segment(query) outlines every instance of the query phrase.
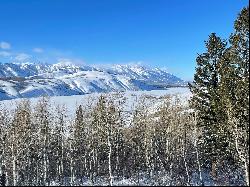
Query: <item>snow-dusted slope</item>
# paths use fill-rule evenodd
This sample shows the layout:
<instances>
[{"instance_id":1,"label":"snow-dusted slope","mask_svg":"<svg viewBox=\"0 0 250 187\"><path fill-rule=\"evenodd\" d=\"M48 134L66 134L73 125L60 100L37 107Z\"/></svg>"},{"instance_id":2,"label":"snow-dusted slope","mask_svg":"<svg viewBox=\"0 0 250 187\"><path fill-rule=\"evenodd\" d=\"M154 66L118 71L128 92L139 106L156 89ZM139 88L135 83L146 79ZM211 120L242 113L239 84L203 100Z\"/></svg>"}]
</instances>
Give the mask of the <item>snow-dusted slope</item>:
<instances>
[{"instance_id":1,"label":"snow-dusted slope","mask_svg":"<svg viewBox=\"0 0 250 187\"><path fill-rule=\"evenodd\" d=\"M4 64L0 63L0 100L24 97L38 97L43 95L56 96L81 95L86 93L119 91L134 90L147 90L164 89L170 86L182 86L187 84L184 81L173 75L165 71L158 68L151 68L138 65L115 65L108 67L86 66L79 66L72 64L59 63L57 64L25 63L6 63Z\"/></svg>"},{"instance_id":2,"label":"snow-dusted slope","mask_svg":"<svg viewBox=\"0 0 250 187\"><path fill-rule=\"evenodd\" d=\"M181 99L182 104L187 105L189 100L191 96L191 93L188 88L184 88L181 87L177 88L169 88L165 90L138 91L126 91L118 95L124 96L120 98L125 98L125 102L123 105L123 110L126 111L131 111L135 110L136 105L138 104L141 98L146 97L148 102L150 97L155 98L157 98L154 103L149 104L151 108L153 111L153 107L157 107L159 103L163 104L163 96L168 95L172 96L172 97L176 96ZM80 104L85 105L90 101L93 103L97 101L97 99L104 93L93 93L89 94L82 95L64 96L53 96L49 98L50 102L51 105L55 107L58 105L62 106L65 105L68 111L67 115L70 117L73 117L76 109ZM19 102L23 100L24 99L16 98L18 99L6 100L0 101L0 105L9 110L14 110ZM40 98L28 98L31 103L32 107L34 107L37 103ZM111 97L117 95L117 92L112 92L105 94L109 97Z\"/></svg>"}]
</instances>

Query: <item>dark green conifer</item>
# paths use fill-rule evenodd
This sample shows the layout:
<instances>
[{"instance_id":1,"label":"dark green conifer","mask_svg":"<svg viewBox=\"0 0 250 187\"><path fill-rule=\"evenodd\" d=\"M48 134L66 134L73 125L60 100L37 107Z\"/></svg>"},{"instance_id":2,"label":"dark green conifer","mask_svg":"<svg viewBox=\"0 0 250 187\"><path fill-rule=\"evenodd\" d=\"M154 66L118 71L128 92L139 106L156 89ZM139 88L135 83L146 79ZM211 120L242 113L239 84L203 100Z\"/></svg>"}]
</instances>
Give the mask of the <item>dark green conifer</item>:
<instances>
[{"instance_id":1,"label":"dark green conifer","mask_svg":"<svg viewBox=\"0 0 250 187\"><path fill-rule=\"evenodd\" d=\"M223 127L221 123L224 119L222 109L220 106L221 102L219 92L219 86L220 76L219 71L220 63L220 59L224 52L226 47L226 42L220 38L215 35L217 34L213 33L209 37L208 41L205 42L206 46L206 52L199 55L196 60L197 64L196 71L193 84L189 85L193 96L190 103L194 109L196 113L198 125L203 131L203 137L201 137L201 146L203 153L203 158L205 162L209 164L210 167L212 163L218 164L220 156L223 152L221 151L227 147L226 143L225 145Z\"/></svg>"}]
</instances>

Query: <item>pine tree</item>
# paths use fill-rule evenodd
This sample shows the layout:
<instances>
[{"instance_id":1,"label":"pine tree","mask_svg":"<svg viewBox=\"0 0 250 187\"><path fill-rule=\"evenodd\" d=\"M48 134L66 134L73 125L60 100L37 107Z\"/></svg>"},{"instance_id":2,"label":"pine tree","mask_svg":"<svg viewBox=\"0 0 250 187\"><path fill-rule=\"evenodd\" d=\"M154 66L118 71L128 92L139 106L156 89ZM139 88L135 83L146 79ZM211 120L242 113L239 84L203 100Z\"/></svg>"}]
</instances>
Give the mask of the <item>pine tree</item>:
<instances>
[{"instance_id":1,"label":"pine tree","mask_svg":"<svg viewBox=\"0 0 250 187\"><path fill-rule=\"evenodd\" d=\"M226 43L219 38L213 33L210 35L209 39L206 43L207 51L197 57L197 66L193 84L189 85L193 96L191 100L191 106L195 109L195 113L197 117L197 125L203 132L200 140L203 159L208 160L211 168L218 169L218 162L222 160L220 170L225 170L226 168L230 170L234 169L235 165L235 161L240 163L245 173L246 184L249 185L249 117L249 7L242 9L234 24L235 32L230 36L229 41L230 46L226 49Z\"/></svg>"},{"instance_id":2,"label":"pine tree","mask_svg":"<svg viewBox=\"0 0 250 187\"><path fill-rule=\"evenodd\" d=\"M221 75L222 73L220 88L220 93L223 103L222 107L225 108L225 113L227 114L227 118L228 130L231 132L228 136L232 137L231 138L230 144L234 146L236 152L232 152L233 157L237 154L237 159L243 166L245 173L246 184L249 185L249 118L249 8L243 8L241 12L236 20L234 25L235 31L230 38L230 46L225 52L221 61Z\"/></svg>"},{"instance_id":3,"label":"pine tree","mask_svg":"<svg viewBox=\"0 0 250 187\"><path fill-rule=\"evenodd\" d=\"M202 144L202 148L205 161L211 167L212 165L216 166L219 162L219 160L222 155L227 148L227 144L225 138L225 134L223 125L224 117L224 113L221 107L221 102L219 92L219 86L220 76L219 71L220 63L220 59L224 52L226 47L226 42L218 37L213 32L209 37L208 41L205 42L206 46L206 52L198 56L196 60L197 64L196 71L193 84L189 84L190 89L193 95L191 102L191 107L195 109L195 113L197 113L197 123L199 127L203 130Z\"/></svg>"}]
</instances>

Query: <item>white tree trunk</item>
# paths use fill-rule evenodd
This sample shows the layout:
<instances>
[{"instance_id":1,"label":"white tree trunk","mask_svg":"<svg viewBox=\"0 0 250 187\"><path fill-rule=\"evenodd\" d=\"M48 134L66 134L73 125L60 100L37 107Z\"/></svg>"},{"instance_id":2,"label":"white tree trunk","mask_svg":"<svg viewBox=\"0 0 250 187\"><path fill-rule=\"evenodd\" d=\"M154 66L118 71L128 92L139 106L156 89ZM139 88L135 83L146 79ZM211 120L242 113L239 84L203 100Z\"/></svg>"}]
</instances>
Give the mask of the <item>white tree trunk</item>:
<instances>
[{"instance_id":1,"label":"white tree trunk","mask_svg":"<svg viewBox=\"0 0 250 187\"><path fill-rule=\"evenodd\" d=\"M13 186L16 186L17 182L17 178L16 169L16 157L14 156L12 161L13 169Z\"/></svg>"},{"instance_id":2,"label":"white tree trunk","mask_svg":"<svg viewBox=\"0 0 250 187\"><path fill-rule=\"evenodd\" d=\"M45 135L44 143L43 154L43 181L44 185L47 185L47 150L46 146L48 146L46 144L47 140L47 136Z\"/></svg>"},{"instance_id":3,"label":"white tree trunk","mask_svg":"<svg viewBox=\"0 0 250 187\"><path fill-rule=\"evenodd\" d=\"M195 130L194 135L194 144L196 155L197 165L198 163L199 176L201 184L201 185L205 185L203 183L203 179L202 175L201 166L199 158L199 154L197 144L197 131L196 124L197 126L196 116L196 112L195 114L195 120L194 118L195 122L195 127L193 128L195 128L194 132Z\"/></svg>"},{"instance_id":4,"label":"white tree trunk","mask_svg":"<svg viewBox=\"0 0 250 187\"><path fill-rule=\"evenodd\" d=\"M47 163L45 154L44 153L44 157L43 162L44 160L43 169L44 170L43 177L43 181L46 186L47 174Z\"/></svg>"},{"instance_id":5,"label":"white tree trunk","mask_svg":"<svg viewBox=\"0 0 250 187\"><path fill-rule=\"evenodd\" d=\"M11 148L12 150L12 167L13 181L13 186L16 186L17 182L17 178L16 167L16 157L14 151L14 145L13 143Z\"/></svg>"},{"instance_id":6,"label":"white tree trunk","mask_svg":"<svg viewBox=\"0 0 250 187\"><path fill-rule=\"evenodd\" d=\"M189 186L190 184L190 178L188 170L187 162L186 157L186 148L184 147L186 147L184 144L183 153L184 161L185 169L187 177L187 184L185 185Z\"/></svg>"},{"instance_id":7,"label":"white tree trunk","mask_svg":"<svg viewBox=\"0 0 250 187\"><path fill-rule=\"evenodd\" d=\"M93 186L94 185L93 172L93 171L95 160L94 155L95 157L94 152L94 148L89 155L90 159L90 164L89 165L90 169L89 167L90 174L90 178L91 184Z\"/></svg>"},{"instance_id":8,"label":"white tree trunk","mask_svg":"<svg viewBox=\"0 0 250 187\"><path fill-rule=\"evenodd\" d=\"M113 186L113 182L112 169L112 164L111 166L112 162L111 164L112 160L111 161L112 153L112 148L110 138L110 134L108 137L109 155L108 153L109 163L109 178L110 182L109 180L110 186Z\"/></svg>"},{"instance_id":9,"label":"white tree trunk","mask_svg":"<svg viewBox=\"0 0 250 187\"><path fill-rule=\"evenodd\" d=\"M62 147L61 160L60 164L61 168L61 181L62 179L61 183L63 186L64 182L64 166L63 162L64 158L64 146L63 148L64 144L62 142Z\"/></svg>"},{"instance_id":10,"label":"white tree trunk","mask_svg":"<svg viewBox=\"0 0 250 187\"><path fill-rule=\"evenodd\" d=\"M240 131L237 126L237 120L233 118L233 120L230 116L229 112L228 111L229 121L233 126L234 124L234 129L233 131L235 139L235 147L237 152L239 156L240 161L243 162L243 167L245 171L245 181L247 186L249 186L249 166L247 157L249 157L246 155L250 154L246 151L245 152L245 147L241 146L239 142ZM247 136L247 132L246 134L243 135ZM243 149L243 151L240 150Z\"/></svg>"},{"instance_id":11,"label":"white tree trunk","mask_svg":"<svg viewBox=\"0 0 250 187\"><path fill-rule=\"evenodd\" d=\"M116 149L117 150L116 161L116 172L119 177L120 172L119 169L120 169L119 166L119 141L118 141Z\"/></svg>"},{"instance_id":12,"label":"white tree trunk","mask_svg":"<svg viewBox=\"0 0 250 187\"><path fill-rule=\"evenodd\" d=\"M245 168L245 172L246 182L246 186L249 186L249 165L246 160L244 164Z\"/></svg>"},{"instance_id":13,"label":"white tree trunk","mask_svg":"<svg viewBox=\"0 0 250 187\"><path fill-rule=\"evenodd\" d=\"M72 183L74 183L74 179L73 166L73 160L71 156L70 161L70 165L71 179L71 186L75 185Z\"/></svg>"},{"instance_id":14,"label":"white tree trunk","mask_svg":"<svg viewBox=\"0 0 250 187\"><path fill-rule=\"evenodd\" d=\"M39 184L39 169L38 171L39 165L37 163L36 174L36 184Z\"/></svg>"},{"instance_id":15,"label":"white tree trunk","mask_svg":"<svg viewBox=\"0 0 250 187\"><path fill-rule=\"evenodd\" d=\"M172 169L173 163L171 161L170 168L170 186L172 186L173 180L173 173Z\"/></svg>"},{"instance_id":16,"label":"white tree trunk","mask_svg":"<svg viewBox=\"0 0 250 187\"><path fill-rule=\"evenodd\" d=\"M74 169L73 162L74 164L73 157L73 151L72 146L72 142L70 139L70 169L71 179L70 183L72 183L69 185L73 186L74 184L73 185L74 181Z\"/></svg>"},{"instance_id":17,"label":"white tree trunk","mask_svg":"<svg viewBox=\"0 0 250 187\"><path fill-rule=\"evenodd\" d=\"M238 138L238 134L236 136L235 142L236 148L236 152L237 150L240 159L243 163L244 166L243 166L245 174L245 178L246 186L249 186L249 164L246 162L248 162L246 158L246 154L249 154L247 153L245 154L240 151L239 147ZM237 133L239 132L235 132Z\"/></svg>"}]
</instances>

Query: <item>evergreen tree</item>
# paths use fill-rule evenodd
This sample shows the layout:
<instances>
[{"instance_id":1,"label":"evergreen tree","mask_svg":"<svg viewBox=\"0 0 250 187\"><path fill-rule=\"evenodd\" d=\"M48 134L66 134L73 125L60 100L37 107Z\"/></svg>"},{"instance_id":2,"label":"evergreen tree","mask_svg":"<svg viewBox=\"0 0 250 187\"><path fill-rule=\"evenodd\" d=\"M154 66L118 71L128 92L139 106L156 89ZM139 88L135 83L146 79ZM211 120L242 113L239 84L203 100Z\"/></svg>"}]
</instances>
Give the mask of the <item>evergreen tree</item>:
<instances>
[{"instance_id":1,"label":"evergreen tree","mask_svg":"<svg viewBox=\"0 0 250 187\"><path fill-rule=\"evenodd\" d=\"M203 132L200 139L202 155L206 164L206 160L215 172L211 172L215 174L218 167L218 161L222 161L220 170L227 168L232 171L235 166L235 162L239 162L245 173L246 184L249 185L249 123L249 37L249 7L243 9L234 23L235 32L230 36L229 41L230 46L226 49L226 43L212 33L206 43L207 52L197 57L197 66L193 84L189 84L193 96L191 100L191 105L195 110L197 118L197 125Z\"/></svg>"},{"instance_id":2,"label":"evergreen tree","mask_svg":"<svg viewBox=\"0 0 250 187\"><path fill-rule=\"evenodd\" d=\"M228 129L230 133L228 136L230 136L230 144L235 148L235 152L232 152L232 155L236 155L236 161L242 163L245 173L246 184L249 185L249 128L249 8L243 8L241 12L236 20L234 25L235 31L230 38L230 47L226 50L221 59L221 72L220 95L224 104L221 107L225 109L227 116L227 121Z\"/></svg>"},{"instance_id":3,"label":"evergreen tree","mask_svg":"<svg viewBox=\"0 0 250 187\"><path fill-rule=\"evenodd\" d=\"M197 64L196 71L193 84L189 84L190 89L193 95L191 102L191 106L195 109L195 113L197 113L197 125L203 130L202 145L203 155L204 160L210 167L215 166L219 163L219 159L224 153L227 147L227 144L225 138L225 134L223 125L224 117L224 113L222 108L220 107L221 103L219 92L219 86L220 76L219 71L220 63L220 59L224 52L226 47L226 42L218 37L213 32L209 37L208 41L205 42L206 46L206 52L198 56L196 60Z\"/></svg>"}]
</instances>

